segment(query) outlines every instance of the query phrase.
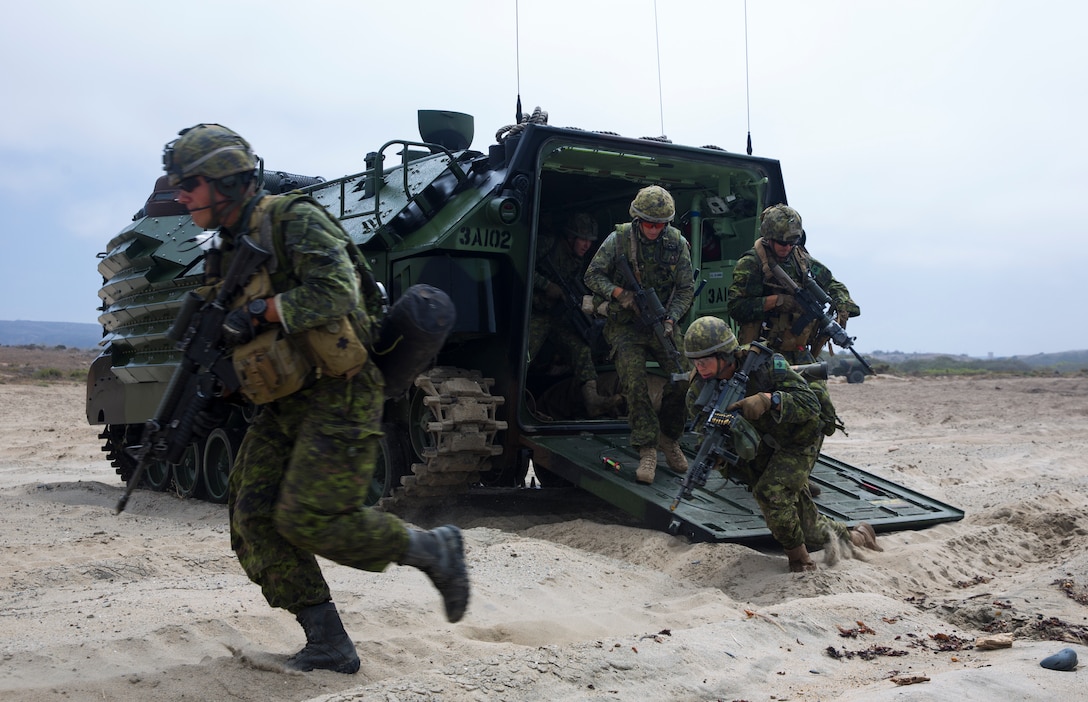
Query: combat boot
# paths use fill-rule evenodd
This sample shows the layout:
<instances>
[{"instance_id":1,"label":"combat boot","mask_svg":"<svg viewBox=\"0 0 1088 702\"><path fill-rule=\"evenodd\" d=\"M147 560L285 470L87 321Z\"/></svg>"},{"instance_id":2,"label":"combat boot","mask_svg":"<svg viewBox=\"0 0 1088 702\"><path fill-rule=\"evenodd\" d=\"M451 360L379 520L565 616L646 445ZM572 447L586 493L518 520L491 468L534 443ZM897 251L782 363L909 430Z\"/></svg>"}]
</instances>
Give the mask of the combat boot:
<instances>
[{"instance_id":1,"label":"combat boot","mask_svg":"<svg viewBox=\"0 0 1088 702\"><path fill-rule=\"evenodd\" d=\"M883 551L883 548L877 543L875 531L872 526L865 522L860 522L849 531L851 541L854 546L868 549L876 551Z\"/></svg>"},{"instance_id":2,"label":"combat boot","mask_svg":"<svg viewBox=\"0 0 1088 702\"><path fill-rule=\"evenodd\" d=\"M306 635L307 642L303 649L289 658L286 664L287 668L300 671L311 671L315 669L330 670L346 674L354 674L360 669L360 661L353 643L344 629L334 604L330 601L303 609L296 616Z\"/></svg>"},{"instance_id":3,"label":"combat boot","mask_svg":"<svg viewBox=\"0 0 1088 702\"><path fill-rule=\"evenodd\" d=\"M601 396L598 391L596 380L590 380L583 384L582 389L582 394L588 417L595 418L606 415L612 415L616 414L621 396L615 395L608 397Z\"/></svg>"},{"instance_id":4,"label":"combat boot","mask_svg":"<svg viewBox=\"0 0 1088 702\"><path fill-rule=\"evenodd\" d=\"M657 462L657 448L644 446L639 449L640 459L639 465L636 471L636 482L643 484L652 484L655 478Z\"/></svg>"},{"instance_id":5,"label":"combat boot","mask_svg":"<svg viewBox=\"0 0 1088 702\"><path fill-rule=\"evenodd\" d=\"M802 544L797 547L790 549L786 549L785 553L788 559L789 571L793 573L811 571L815 571L818 569L816 565L812 560L805 545Z\"/></svg>"},{"instance_id":6,"label":"combat boot","mask_svg":"<svg viewBox=\"0 0 1088 702\"><path fill-rule=\"evenodd\" d=\"M429 531L410 530L407 550L400 563L418 568L427 574L442 596L448 621L457 623L463 616L470 598L470 585L464 555L461 530L455 525L446 525Z\"/></svg>"},{"instance_id":7,"label":"combat boot","mask_svg":"<svg viewBox=\"0 0 1088 702\"><path fill-rule=\"evenodd\" d=\"M687 458L684 454L677 440L662 435L659 437L658 448L664 453L667 464L671 470L677 473L682 474L688 470L689 464Z\"/></svg>"}]
</instances>

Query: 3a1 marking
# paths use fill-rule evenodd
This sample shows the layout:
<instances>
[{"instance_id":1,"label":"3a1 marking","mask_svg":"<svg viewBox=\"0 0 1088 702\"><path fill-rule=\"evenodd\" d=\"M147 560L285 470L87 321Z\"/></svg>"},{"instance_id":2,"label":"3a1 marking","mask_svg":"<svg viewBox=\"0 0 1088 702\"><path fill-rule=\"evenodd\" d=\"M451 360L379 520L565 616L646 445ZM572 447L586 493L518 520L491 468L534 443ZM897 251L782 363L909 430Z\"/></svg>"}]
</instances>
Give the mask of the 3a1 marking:
<instances>
[{"instance_id":1,"label":"3a1 marking","mask_svg":"<svg viewBox=\"0 0 1088 702\"><path fill-rule=\"evenodd\" d=\"M724 287L708 287L705 293L707 305L714 305L725 304L726 298L726 291Z\"/></svg>"}]
</instances>

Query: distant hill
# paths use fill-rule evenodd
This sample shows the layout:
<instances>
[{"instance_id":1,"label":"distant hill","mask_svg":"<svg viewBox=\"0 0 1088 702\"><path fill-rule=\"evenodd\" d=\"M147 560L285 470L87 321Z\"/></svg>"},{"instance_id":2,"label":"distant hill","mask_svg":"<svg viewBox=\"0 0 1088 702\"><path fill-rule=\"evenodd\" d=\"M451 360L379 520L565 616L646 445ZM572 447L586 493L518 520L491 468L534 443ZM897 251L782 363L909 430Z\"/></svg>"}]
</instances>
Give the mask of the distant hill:
<instances>
[{"instance_id":1,"label":"distant hill","mask_svg":"<svg viewBox=\"0 0 1088 702\"><path fill-rule=\"evenodd\" d=\"M1088 350L1081 350L1002 357L977 358L961 354L923 353L905 353L897 351L878 351L863 355L868 358L896 365L935 361L942 359L961 364L971 364L984 367L988 364L1005 365L1015 363L1032 370L1049 369L1066 372L1077 372L1088 368Z\"/></svg>"},{"instance_id":2,"label":"distant hill","mask_svg":"<svg viewBox=\"0 0 1088 702\"><path fill-rule=\"evenodd\" d=\"M81 349L96 349L102 336L102 328L98 324L30 321L23 320L9 321L0 320L0 345L9 346L39 345L49 348L59 346ZM901 364L905 362L933 360L942 357L962 362L983 361L1018 361L1032 369L1051 368L1061 371L1074 372L1088 369L1088 350L1081 350L981 359L960 354L924 353L905 353L898 351L877 351L862 354L868 359L894 364ZM836 354L844 354L848 357L849 353L836 348Z\"/></svg>"},{"instance_id":3,"label":"distant hill","mask_svg":"<svg viewBox=\"0 0 1088 702\"><path fill-rule=\"evenodd\" d=\"M34 344L47 347L64 346L69 348L90 349L97 348L102 335L102 327L96 324L86 323L45 322L21 320L11 321L0 320L0 345L17 346Z\"/></svg>"},{"instance_id":4,"label":"distant hill","mask_svg":"<svg viewBox=\"0 0 1088 702\"><path fill-rule=\"evenodd\" d=\"M1055 353L1042 353L1030 355L1023 355L1012 357L1034 368L1051 368L1061 371L1073 371L1088 369L1088 350L1080 350Z\"/></svg>"}]
</instances>

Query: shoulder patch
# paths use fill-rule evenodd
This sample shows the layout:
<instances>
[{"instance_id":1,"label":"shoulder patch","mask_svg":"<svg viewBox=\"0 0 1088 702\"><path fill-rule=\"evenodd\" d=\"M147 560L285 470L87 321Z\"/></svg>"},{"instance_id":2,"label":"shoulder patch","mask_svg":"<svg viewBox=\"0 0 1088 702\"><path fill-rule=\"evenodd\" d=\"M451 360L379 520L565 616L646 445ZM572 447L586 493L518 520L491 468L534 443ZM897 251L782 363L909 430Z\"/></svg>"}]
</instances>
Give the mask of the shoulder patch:
<instances>
[{"instance_id":1,"label":"shoulder patch","mask_svg":"<svg viewBox=\"0 0 1088 702\"><path fill-rule=\"evenodd\" d=\"M771 367L771 375L774 381L780 381L785 378L790 369L790 364L782 355L775 353L772 358Z\"/></svg>"}]
</instances>

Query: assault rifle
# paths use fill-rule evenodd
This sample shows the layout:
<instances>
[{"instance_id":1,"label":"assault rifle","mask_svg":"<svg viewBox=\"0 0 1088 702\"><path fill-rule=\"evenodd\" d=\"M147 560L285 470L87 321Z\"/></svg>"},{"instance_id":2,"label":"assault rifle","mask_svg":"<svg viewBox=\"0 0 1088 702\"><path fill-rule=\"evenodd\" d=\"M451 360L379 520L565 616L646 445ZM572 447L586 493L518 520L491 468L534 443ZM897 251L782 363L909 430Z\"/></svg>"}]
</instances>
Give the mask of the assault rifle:
<instances>
[{"instance_id":1,"label":"assault rifle","mask_svg":"<svg viewBox=\"0 0 1088 702\"><path fill-rule=\"evenodd\" d=\"M716 387L709 383L704 388L703 394L714 393L704 405L696 425L701 427L702 440L696 456L684 477L681 487L670 508L674 512L682 499L690 499L695 488L705 486L711 471L721 462L734 465L741 459L734 450L732 435L733 423L740 414L738 410L727 410L730 406L744 398L747 393L747 384L751 373L770 359L773 353L770 348L759 342L752 342L743 363L728 380L720 380Z\"/></svg>"},{"instance_id":2,"label":"assault rifle","mask_svg":"<svg viewBox=\"0 0 1088 702\"><path fill-rule=\"evenodd\" d=\"M223 340L222 326L232 302L255 272L272 254L243 235L234 255L230 267L214 300L207 302L203 296L193 291L188 293L167 335L182 353L182 358L171 379L154 417L145 422L139 444L126 448L136 465L116 506L116 513L120 514L152 461L161 461L167 464L179 463L192 439L198 418L211 404L214 399L239 390L240 383Z\"/></svg>"},{"instance_id":3,"label":"assault rifle","mask_svg":"<svg viewBox=\"0 0 1088 702\"><path fill-rule=\"evenodd\" d=\"M566 278L562 276L551 259L546 256L541 259L546 275L562 289L564 296L561 303L568 312L575 329L584 340L592 347L600 336L602 324L598 324L587 316L582 310L582 299L588 290L581 293L573 287Z\"/></svg>"},{"instance_id":4,"label":"assault rifle","mask_svg":"<svg viewBox=\"0 0 1088 702\"><path fill-rule=\"evenodd\" d=\"M685 380L688 375L681 361L681 354L672 338L665 333L664 323L668 316L659 298L653 288L644 288L638 281L626 256L621 254L617 259L617 265L621 273L634 291L634 304L643 324L652 329L658 341L671 359L675 367L675 372L671 374L671 381Z\"/></svg>"},{"instance_id":5,"label":"assault rifle","mask_svg":"<svg viewBox=\"0 0 1088 702\"><path fill-rule=\"evenodd\" d=\"M828 337L837 345L850 351L870 375L876 375L871 367L853 347L854 339L847 335L844 328L840 325L826 312L825 308L832 303L831 299L810 274L803 276L804 286L798 285L776 262L771 269L782 285L786 286L799 304L803 313L794 324L793 333L797 334L812 321L816 321L819 329L818 336Z\"/></svg>"}]
</instances>

